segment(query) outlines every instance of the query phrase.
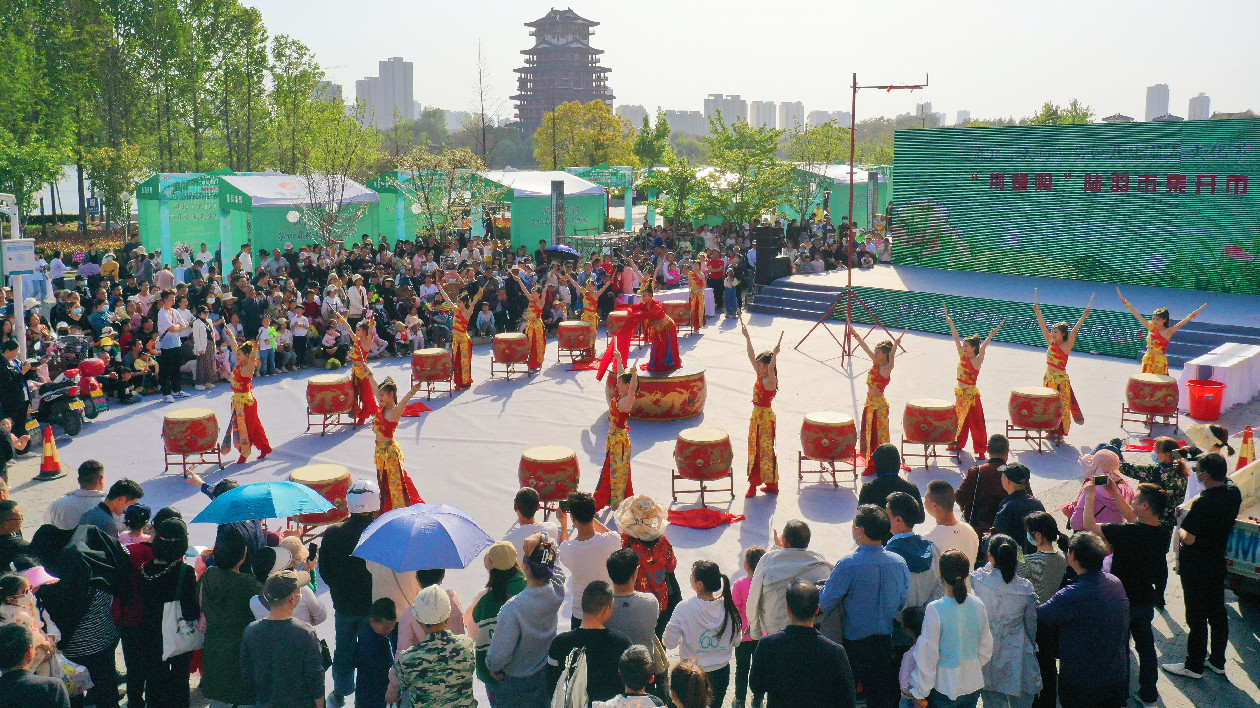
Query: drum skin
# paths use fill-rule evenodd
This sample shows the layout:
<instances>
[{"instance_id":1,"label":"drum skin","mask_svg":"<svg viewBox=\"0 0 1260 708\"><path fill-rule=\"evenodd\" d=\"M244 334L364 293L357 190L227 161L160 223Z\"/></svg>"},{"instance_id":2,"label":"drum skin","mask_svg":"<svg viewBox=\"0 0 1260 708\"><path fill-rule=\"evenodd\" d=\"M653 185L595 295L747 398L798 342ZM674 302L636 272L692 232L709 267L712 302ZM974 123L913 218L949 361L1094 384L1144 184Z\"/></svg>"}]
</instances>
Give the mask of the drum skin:
<instances>
[{"instance_id":1,"label":"drum skin","mask_svg":"<svg viewBox=\"0 0 1260 708\"><path fill-rule=\"evenodd\" d=\"M216 416L212 410L204 408L188 408L172 412L164 417L162 435L167 453L190 455L217 450L218 444L219 429Z\"/></svg>"},{"instance_id":2,"label":"drum skin","mask_svg":"<svg viewBox=\"0 0 1260 708\"><path fill-rule=\"evenodd\" d=\"M685 365L680 368L664 372L640 370L638 392L629 416L632 420L653 421L672 421L695 417L702 413L707 395L707 387L704 367ZM605 377L605 393L609 403L616 396L615 377L610 374Z\"/></svg>"},{"instance_id":3,"label":"drum skin","mask_svg":"<svg viewBox=\"0 0 1260 708\"><path fill-rule=\"evenodd\" d=\"M527 360L529 352L529 339L524 333L505 333L495 335L492 342L494 357L497 362L506 364L523 363Z\"/></svg>"},{"instance_id":4,"label":"drum skin","mask_svg":"<svg viewBox=\"0 0 1260 708\"><path fill-rule=\"evenodd\" d=\"M300 515L295 518L302 523L309 526L332 524L348 518L347 498L352 479L349 470L344 466L333 464L316 464L294 469L290 476L291 481L310 487L333 504L334 508L326 512Z\"/></svg>"},{"instance_id":5,"label":"drum skin","mask_svg":"<svg viewBox=\"0 0 1260 708\"><path fill-rule=\"evenodd\" d=\"M623 326L629 315L624 311L614 311L609 313L607 320L607 331L609 337L615 335L619 329Z\"/></svg>"},{"instance_id":6,"label":"drum skin","mask_svg":"<svg viewBox=\"0 0 1260 708\"><path fill-rule=\"evenodd\" d=\"M352 381L350 375L326 374L310 377L307 384L307 393L308 413L327 415L333 415L343 413L349 413L352 409L352 400L353 394Z\"/></svg>"},{"instance_id":7,"label":"drum skin","mask_svg":"<svg viewBox=\"0 0 1260 708\"><path fill-rule=\"evenodd\" d=\"M558 324L558 336L559 348L563 350L586 350L594 347L595 333L595 328L585 321L566 321Z\"/></svg>"},{"instance_id":8,"label":"drum skin","mask_svg":"<svg viewBox=\"0 0 1260 708\"><path fill-rule=\"evenodd\" d=\"M518 481L522 487L533 487L538 493L542 501L559 501L567 498L570 492L577 491L580 473L575 451L567 447L550 445L527 448L522 454L518 469Z\"/></svg>"},{"instance_id":9,"label":"drum skin","mask_svg":"<svg viewBox=\"0 0 1260 708\"><path fill-rule=\"evenodd\" d=\"M1134 412L1155 415L1172 415L1176 412L1179 400L1179 392L1176 379L1169 376L1150 373L1139 373L1130 376L1126 390L1126 400L1129 408Z\"/></svg>"},{"instance_id":10,"label":"drum skin","mask_svg":"<svg viewBox=\"0 0 1260 708\"><path fill-rule=\"evenodd\" d=\"M807 414L802 422L800 434L802 450L805 457L815 460L826 461L849 459L854 456L857 434L855 422L851 416L832 412L821 412Z\"/></svg>"},{"instance_id":11,"label":"drum skin","mask_svg":"<svg viewBox=\"0 0 1260 708\"><path fill-rule=\"evenodd\" d=\"M903 416L903 435L908 442L930 445L939 444L947 444L955 440L958 424L956 411L954 403L938 399L925 398L908 401Z\"/></svg>"},{"instance_id":12,"label":"drum skin","mask_svg":"<svg viewBox=\"0 0 1260 708\"><path fill-rule=\"evenodd\" d=\"M1058 392L1046 387L1033 386L1012 389L1008 406L1011 423L1021 428L1039 430L1053 430L1060 424L1062 409Z\"/></svg>"},{"instance_id":13,"label":"drum skin","mask_svg":"<svg viewBox=\"0 0 1260 708\"><path fill-rule=\"evenodd\" d=\"M413 380L420 382L444 381L451 380L453 373L453 366L451 352L444 348L428 348L414 351L412 358L412 372Z\"/></svg>"},{"instance_id":14,"label":"drum skin","mask_svg":"<svg viewBox=\"0 0 1260 708\"><path fill-rule=\"evenodd\" d=\"M733 450L729 437L726 432L720 429L708 427L699 427L682 430L677 437L674 455L679 475L687 479L707 481L726 477L730 475L733 461Z\"/></svg>"}]
</instances>

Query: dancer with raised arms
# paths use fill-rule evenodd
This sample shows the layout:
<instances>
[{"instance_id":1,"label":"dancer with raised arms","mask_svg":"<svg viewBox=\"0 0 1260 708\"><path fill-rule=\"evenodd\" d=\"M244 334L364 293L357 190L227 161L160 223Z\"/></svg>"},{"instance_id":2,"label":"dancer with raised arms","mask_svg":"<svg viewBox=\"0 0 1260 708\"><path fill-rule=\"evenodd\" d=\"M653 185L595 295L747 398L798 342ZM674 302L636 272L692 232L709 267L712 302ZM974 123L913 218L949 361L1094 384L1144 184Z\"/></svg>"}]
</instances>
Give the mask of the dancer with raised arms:
<instances>
[{"instance_id":1,"label":"dancer with raised arms","mask_svg":"<svg viewBox=\"0 0 1260 708\"><path fill-rule=\"evenodd\" d=\"M631 445L628 420L638 388L638 367L632 363L628 368L624 366L620 354L614 352L614 375L616 383L616 394L609 403L609 431L606 444L606 456L594 496L596 507L601 509L607 506L618 507L623 500L633 495L631 471Z\"/></svg>"},{"instance_id":2,"label":"dancer with raised arms","mask_svg":"<svg viewBox=\"0 0 1260 708\"><path fill-rule=\"evenodd\" d=\"M529 303L525 313L525 327L524 332L527 336L529 341L529 355L527 368L531 374L536 373L541 369L545 358L546 344L546 334L543 319L544 308L546 295L551 286L536 286L532 292L526 287L524 283L516 273L512 273L513 278L527 295Z\"/></svg>"},{"instance_id":3,"label":"dancer with raised arms","mask_svg":"<svg viewBox=\"0 0 1260 708\"><path fill-rule=\"evenodd\" d=\"M1116 291L1120 301L1148 331L1147 348L1142 360L1142 373L1168 375L1168 362L1166 354L1172 336L1184 326L1193 320L1207 306L1206 302L1175 325L1170 326L1171 320L1169 310L1163 307L1155 309L1149 321L1125 298L1117 286Z\"/></svg>"},{"instance_id":4,"label":"dancer with raised arms","mask_svg":"<svg viewBox=\"0 0 1260 708\"><path fill-rule=\"evenodd\" d=\"M593 330L597 333L600 320L600 315L598 307L598 300L612 284L612 278L608 278L602 287L596 288L593 274L581 288L583 299L583 305L581 320L592 326ZM585 357L594 359L595 353L594 344L587 352Z\"/></svg>"},{"instance_id":5,"label":"dancer with raised arms","mask_svg":"<svg viewBox=\"0 0 1260 708\"><path fill-rule=\"evenodd\" d=\"M381 499L381 513L423 502L412 479L403 466L404 458L400 447L395 438L395 432L407 404L416 392L416 387L410 390L399 400L397 393L397 386L392 377L388 377L378 386L369 371L369 381L376 392L378 408L373 421L376 445L374 459L377 470Z\"/></svg>"},{"instance_id":6,"label":"dancer with raised arms","mask_svg":"<svg viewBox=\"0 0 1260 708\"><path fill-rule=\"evenodd\" d=\"M1083 424L1085 419L1074 394L1065 368L1080 329L1090 314L1094 298L1093 294L1079 321L1072 327L1066 322L1056 323L1052 328L1047 326L1040 308L1037 291L1035 289L1033 307L1047 347L1047 368L1043 380L1043 385L1058 392L1062 411L1060 424L1056 430L1049 435L1055 443L1061 442L1070 429L1073 419L1078 424Z\"/></svg>"},{"instance_id":7,"label":"dancer with raised arms","mask_svg":"<svg viewBox=\"0 0 1260 708\"><path fill-rule=\"evenodd\" d=\"M453 313L452 332L452 357L454 386L457 390L469 388L472 384L471 363L471 339L468 333L468 327L473 314L475 304L481 301L486 289L485 285L472 297L466 292L455 299L451 298L444 287L438 286L438 292L442 299L451 305Z\"/></svg>"},{"instance_id":8,"label":"dancer with raised arms","mask_svg":"<svg viewBox=\"0 0 1260 708\"><path fill-rule=\"evenodd\" d=\"M377 400L371 380L372 372L367 362L373 345L373 329L374 325L373 312L369 309L357 327L352 327L342 314L335 311L331 313L333 318L352 334L353 342L347 358L351 363L352 388L353 392L352 411L355 426L361 425L378 410Z\"/></svg>"},{"instance_id":9,"label":"dancer with raised arms","mask_svg":"<svg viewBox=\"0 0 1260 708\"><path fill-rule=\"evenodd\" d=\"M982 342L978 334L962 339L948 310L948 305L944 303L944 314L951 331L959 356L959 363L957 368L955 393L958 427L955 441L948 446L949 451L960 450L965 444L970 433L976 457L982 458L987 456L987 435L982 404L976 382L989 345L1008 318L1004 318Z\"/></svg>"},{"instance_id":10,"label":"dancer with raised arms","mask_svg":"<svg viewBox=\"0 0 1260 708\"><path fill-rule=\"evenodd\" d=\"M780 352L783 332L773 349L755 353L749 331L740 317L740 326L746 342L748 358L756 374L752 401L753 405L748 434L748 452L747 473L749 484L745 497L751 498L756 495L758 485L763 485L760 490L767 494L779 493L777 458L775 450L776 426L777 418L771 406L778 388L777 369L777 357Z\"/></svg>"},{"instance_id":11,"label":"dancer with raised arms","mask_svg":"<svg viewBox=\"0 0 1260 708\"><path fill-rule=\"evenodd\" d=\"M889 419L889 405L883 393L891 380L891 376L895 363L895 352L909 328L894 340L883 340L872 349L850 324L847 334L853 337L872 362L866 381L868 388L861 419L859 449L862 456L867 462L866 474L874 474L874 467L869 455L878 447L890 442Z\"/></svg>"},{"instance_id":12,"label":"dancer with raised arms","mask_svg":"<svg viewBox=\"0 0 1260 708\"><path fill-rule=\"evenodd\" d=\"M230 327L224 327L224 331L229 345L234 351L237 364L231 373L230 384L233 393L231 400L232 417L229 426L232 432L233 442L239 453L238 464L246 463L255 447L260 451L259 460L264 459L272 450L258 414L257 402L252 390L252 379L259 363L258 351L253 341L247 341L238 344Z\"/></svg>"}]
</instances>

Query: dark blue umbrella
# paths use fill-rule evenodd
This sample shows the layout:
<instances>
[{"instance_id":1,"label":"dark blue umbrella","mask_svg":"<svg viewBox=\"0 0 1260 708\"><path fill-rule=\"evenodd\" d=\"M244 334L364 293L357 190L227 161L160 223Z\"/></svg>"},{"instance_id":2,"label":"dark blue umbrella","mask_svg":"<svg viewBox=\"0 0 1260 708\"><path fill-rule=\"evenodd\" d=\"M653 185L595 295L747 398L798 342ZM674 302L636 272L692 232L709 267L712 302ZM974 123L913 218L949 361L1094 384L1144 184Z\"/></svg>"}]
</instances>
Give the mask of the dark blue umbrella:
<instances>
[{"instance_id":1,"label":"dark blue umbrella","mask_svg":"<svg viewBox=\"0 0 1260 708\"><path fill-rule=\"evenodd\" d=\"M464 568L494 541L480 526L461 510L449 505L424 503L389 511L381 516L365 529L354 552L354 556L379 563L398 572L443 568L450 569Z\"/></svg>"},{"instance_id":2,"label":"dark blue umbrella","mask_svg":"<svg viewBox=\"0 0 1260 708\"><path fill-rule=\"evenodd\" d=\"M248 484L233 489L217 497L194 518L192 522L199 522L223 524L241 521L282 518L302 514L327 512L334 506L312 488L293 482L281 481Z\"/></svg>"},{"instance_id":3,"label":"dark blue umbrella","mask_svg":"<svg viewBox=\"0 0 1260 708\"><path fill-rule=\"evenodd\" d=\"M550 256L563 260L579 261L582 258L581 253L569 246L561 244L557 244L546 247L546 250Z\"/></svg>"}]
</instances>

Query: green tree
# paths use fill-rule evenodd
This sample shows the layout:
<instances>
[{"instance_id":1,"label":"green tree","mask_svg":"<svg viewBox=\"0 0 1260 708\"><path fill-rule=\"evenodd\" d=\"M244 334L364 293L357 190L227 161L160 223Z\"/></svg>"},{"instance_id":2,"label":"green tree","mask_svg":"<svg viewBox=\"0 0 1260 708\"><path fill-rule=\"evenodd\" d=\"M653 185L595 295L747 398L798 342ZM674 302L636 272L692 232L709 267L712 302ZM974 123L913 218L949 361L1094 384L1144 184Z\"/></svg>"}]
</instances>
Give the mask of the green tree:
<instances>
[{"instance_id":1,"label":"green tree","mask_svg":"<svg viewBox=\"0 0 1260 708\"><path fill-rule=\"evenodd\" d=\"M125 219L124 234L130 227L130 203L136 187L149 173L145 158L138 145L122 142L117 149L107 146L101 146L85 153L81 159L96 191L101 199L105 214L105 230L108 237L115 217L121 214Z\"/></svg>"},{"instance_id":2,"label":"green tree","mask_svg":"<svg viewBox=\"0 0 1260 708\"><path fill-rule=\"evenodd\" d=\"M504 188L484 178L485 164L477 154L468 148L448 148L434 152L429 144L423 144L396 161L397 174L403 175L402 179L390 177L391 181L416 207L419 226L422 235L440 237L451 232L470 216L474 207L486 208L503 199L506 192Z\"/></svg>"},{"instance_id":3,"label":"green tree","mask_svg":"<svg viewBox=\"0 0 1260 708\"><path fill-rule=\"evenodd\" d=\"M69 156L64 148L47 144L41 136L32 136L20 143L7 129L0 127L0 192L6 192L14 195L21 210L28 212L35 208L34 198L44 184L54 181L61 176L63 163Z\"/></svg>"},{"instance_id":4,"label":"green tree","mask_svg":"<svg viewBox=\"0 0 1260 708\"><path fill-rule=\"evenodd\" d=\"M638 166L638 160L633 151L635 132L633 125L626 119L613 114L607 104L599 99L583 104L575 101L561 104L554 110L544 114L541 125L534 135L534 156L544 170L553 170L573 166L590 166L600 164Z\"/></svg>"},{"instance_id":5,"label":"green tree","mask_svg":"<svg viewBox=\"0 0 1260 708\"><path fill-rule=\"evenodd\" d=\"M362 103L358 104L353 114L348 115L342 106L325 102L315 102L312 108L312 126L305 160L300 171L306 194L306 206L298 212L302 223L313 232L318 243L327 246L345 242L369 207L365 204L347 205L345 199L350 181L365 181L380 155L380 137L378 132L363 124Z\"/></svg>"},{"instance_id":6,"label":"green tree","mask_svg":"<svg viewBox=\"0 0 1260 708\"><path fill-rule=\"evenodd\" d=\"M665 152L661 159L662 168L649 169L647 176L640 182L639 189L656 194L655 198L648 201L649 205L661 212L665 219L677 224L691 224L705 216L712 203L712 185L687 158L670 150Z\"/></svg>"},{"instance_id":7,"label":"green tree","mask_svg":"<svg viewBox=\"0 0 1260 708\"><path fill-rule=\"evenodd\" d=\"M1066 107L1061 107L1050 101L1046 101L1038 112L1028 119L1028 123L1034 125L1054 125L1085 124L1089 123L1095 114L1093 108L1083 105L1074 97Z\"/></svg>"},{"instance_id":8,"label":"green tree","mask_svg":"<svg viewBox=\"0 0 1260 708\"><path fill-rule=\"evenodd\" d=\"M271 103L274 109L276 135L276 165L292 174L296 173L302 161L302 155L306 150L305 139L312 129L310 123L314 100L314 92L323 75L310 50L303 44L286 35L277 35L272 40L270 69L271 83Z\"/></svg>"},{"instance_id":9,"label":"green tree","mask_svg":"<svg viewBox=\"0 0 1260 708\"><path fill-rule=\"evenodd\" d=\"M793 163L794 170L789 187L788 204L802 219L821 201L830 181L820 175L827 165L848 161L850 149L850 130L831 120L816 126L804 127L798 126L788 132L786 152L788 160Z\"/></svg>"},{"instance_id":10,"label":"green tree","mask_svg":"<svg viewBox=\"0 0 1260 708\"><path fill-rule=\"evenodd\" d=\"M655 118L655 126L652 126L648 116L644 116L641 127L636 135L633 148L634 153L642 165L649 168L661 163L669 149L669 141L671 130L664 110L658 107Z\"/></svg>"},{"instance_id":11,"label":"green tree","mask_svg":"<svg viewBox=\"0 0 1260 708\"><path fill-rule=\"evenodd\" d=\"M671 149L681 156L685 157L693 163L702 164L708 161L710 151L707 145L698 136L682 133L672 133L669 138Z\"/></svg>"},{"instance_id":12,"label":"green tree","mask_svg":"<svg viewBox=\"0 0 1260 708\"><path fill-rule=\"evenodd\" d=\"M777 157L780 139L784 131L763 126L752 126L741 120L727 125L720 111L710 119L710 134L703 139L711 151L710 160L719 172L712 185L720 192L714 198L711 213L719 214L726 220L744 224L776 212L778 207L786 198L792 174L790 166Z\"/></svg>"}]
</instances>

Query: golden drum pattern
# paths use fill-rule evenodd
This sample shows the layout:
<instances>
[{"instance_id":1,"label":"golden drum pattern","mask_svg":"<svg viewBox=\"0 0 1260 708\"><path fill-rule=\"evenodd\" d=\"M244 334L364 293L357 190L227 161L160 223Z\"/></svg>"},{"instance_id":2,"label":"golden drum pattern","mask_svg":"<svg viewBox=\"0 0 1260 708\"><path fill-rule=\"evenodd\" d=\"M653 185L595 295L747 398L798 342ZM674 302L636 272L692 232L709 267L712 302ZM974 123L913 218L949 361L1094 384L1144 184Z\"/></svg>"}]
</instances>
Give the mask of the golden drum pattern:
<instances>
[{"instance_id":1,"label":"golden drum pattern","mask_svg":"<svg viewBox=\"0 0 1260 708\"><path fill-rule=\"evenodd\" d=\"M903 414L903 434L907 441L920 444L947 444L955 440L958 423L955 404L941 399L925 398L908 401Z\"/></svg>"},{"instance_id":2,"label":"golden drum pattern","mask_svg":"<svg viewBox=\"0 0 1260 708\"><path fill-rule=\"evenodd\" d=\"M800 437L803 454L810 459L826 461L849 459L854 456L857 437L856 423L851 416L833 412L818 412L807 414L802 422Z\"/></svg>"},{"instance_id":3,"label":"golden drum pattern","mask_svg":"<svg viewBox=\"0 0 1260 708\"><path fill-rule=\"evenodd\" d=\"M566 321L558 324L558 340L560 349L573 350L585 350L590 349L594 346L595 334L595 327L584 321Z\"/></svg>"},{"instance_id":4,"label":"golden drum pattern","mask_svg":"<svg viewBox=\"0 0 1260 708\"><path fill-rule=\"evenodd\" d=\"M707 387L703 368L687 365L680 368L665 372L640 371L638 392L629 416L632 420L661 421L681 420L694 417L702 414L707 394ZM607 375L605 389L607 400L611 402L616 395L615 377Z\"/></svg>"},{"instance_id":5,"label":"golden drum pattern","mask_svg":"<svg viewBox=\"0 0 1260 708\"><path fill-rule=\"evenodd\" d=\"M520 485L534 488L539 494L540 499L544 501L557 501L567 498L570 492L577 491L580 473L576 455L572 449L563 446L545 445L528 448L523 452L518 469L518 478Z\"/></svg>"},{"instance_id":6,"label":"golden drum pattern","mask_svg":"<svg viewBox=\"0 0 1260 708\"><path fill-rule=\"evenodd\" d=\"M691 310L689 301L663 301L661 302L668 316L675 322L678 327L688 327L692 326L692 321Z\"/></svg>"},{"instance_id":7,"label":"golden drum pattern","mask_svg":"<svg viewBox=\"0 0 1260 708\"><path fill-rule=\"evenodd\" d=\"M451 379L453 372L453 365L451 352L444 348L427 348L413 351L412 362L412 375L414 381L422 382L445 381Z\"/></svg>"},{"instance_id":8,"label":"golden drum pattern","mask_svg":"<svg viewBox=\"0 0 1260 708\"><path fill-rule=\"evenodd\" d=\"M1058 392L1054 389L1038 386L1016 388L1011 391L1008 407L1011 423L1022 428L1040 430L1053 430L1058 426L1062 418L1062 404Z\"/></svg>"},{"instance_id":9,"label":"golden drum pattern","mask_svg":"<svg viewBox=\"0 0 1260 708\"><path fill-rule=\"evenodd\" d=\"M495 335L492 343L495 360L500 363L508 364L525 362L528 356L530 347L529 339L524 333L504 333Z\"/></svg>"},{"instance_id":10,"label":"golden drum pattern","mask_svg":"<svg viewBox=\"0 0 1260 708\"><path fill-rule=\"evenodd\" d=\"M315 464L294 469L290 475L290 481L312 488L331 503L334 508L326 512L300 515L295 518L302 523L309 526L330 524L343 520L349 516L347 504L348 492L352 482L349 470L345 466L334 464Z\"/></svg>"},{"instance_id":11,"label":"golden drum pattern","mask_svg":"<svg viewBox=\"0 0 1260 708\"><path fill-rule=\"evenodd\" d=\"M1135 412L1154 415L1171 415L1176 412L1179 398L1178 382L1170 376L1152 373L1139 373L1130 375L1126 389L1126 400L1129 408Z\"/></svg>"},{"instance_id":12,"label":"golden drum pattern","mask_svg":"<svg viewBox=\"0 0 1260 708\"><path fill-rule=\"evenodd\" d=\"M351 412L353 405L353 386L351 377L347 374L327 374L312 376L307 383L307 405L309 413L332 415Z\"/></svg>"},{"instance_id":13,"label":"golden drum pattern","mask_svg":"<svg viewBox=\"0 0 1260 708\"><path fill-rule=\"evenodd\" d=\"M680 477L695 480L710 480L722 478L729 474L733 463L733 450L728 434L720 429L709 427L698 427L682 430L677 437L674 455Z\"/></svg>"},{"instance_id":14,"label":"golden drum pattern","mask_svg":"<svg viewBox=\"0 0 1260 708\"><path fill-rule=\"evenodd\" d=\"M167 452L188 455L217 450L219 429L216 416L212 410L204 408L188 408L175 411L166 415L163 422L162 434Z\"/></svg>"}]
</instances>

